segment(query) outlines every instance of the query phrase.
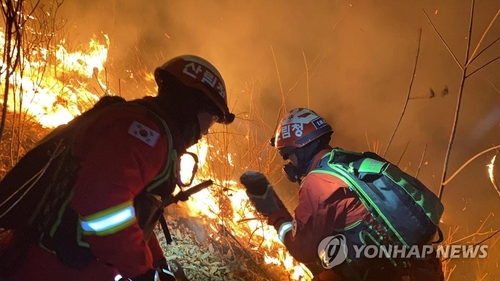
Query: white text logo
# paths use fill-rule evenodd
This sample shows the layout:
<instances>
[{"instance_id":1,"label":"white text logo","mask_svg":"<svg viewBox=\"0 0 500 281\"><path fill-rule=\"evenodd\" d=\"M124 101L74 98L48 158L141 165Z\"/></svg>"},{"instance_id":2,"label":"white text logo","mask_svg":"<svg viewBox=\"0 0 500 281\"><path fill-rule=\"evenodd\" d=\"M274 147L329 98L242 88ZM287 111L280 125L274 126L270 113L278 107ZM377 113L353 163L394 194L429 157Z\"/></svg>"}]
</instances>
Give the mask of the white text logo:
<instances>
[{"instance_id":1,"label":"white text logo","mask_svg":"<svg viewBox=\"0 0 500 281\"><path fill-rule=\"evenodd\" d=\"M431 245L417 246L406 247L401 245L383 245L379 246L371 245L353 245L353 250L354 248L356 258L364 257L367 258L382 258L405 259L421 259L431 255L440 258L448 259L457 258L487 258L487 253L488 245L439 245L435 247Z\"/></svg>"},{"instance_id":2,"label":"white text logo","mask_svg":"<svg viewBox=\"0 0 500 281\"><path fill-rule=\"evenodd\" d=\"M339 234L334 236L329 236L323 239L320 243L318 247L318 254L322 262L323 268L329 269L342 263L346 259L347 255L347 249L346 238L343 234Z\"/></svg>"}]
</instances>

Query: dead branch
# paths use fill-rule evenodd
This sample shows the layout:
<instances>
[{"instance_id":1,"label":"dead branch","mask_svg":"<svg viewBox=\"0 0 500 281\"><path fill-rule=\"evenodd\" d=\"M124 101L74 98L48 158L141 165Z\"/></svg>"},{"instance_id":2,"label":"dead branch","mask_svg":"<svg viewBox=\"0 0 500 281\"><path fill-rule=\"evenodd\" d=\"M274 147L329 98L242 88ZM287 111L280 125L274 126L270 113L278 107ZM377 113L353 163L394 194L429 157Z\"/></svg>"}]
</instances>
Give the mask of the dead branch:
<instances>
[{"instance_id":1,"label":"dead branch","mask_svg":"<svg viewBox=\"0 0 500 281\"><path fill-rule=\"evenodd\" d=\"M438 36L441 41L448 51L454 60L461 70L465 69L464 68L459 61L457 57L453 52L444 39L435 26L429 16L425 11L423 8L422 10L428 21L431 25L434 31ZM468 41L470 41L470 35L468 38ZM473 0L472 0L473 2L475 1Z\"/></svg>"},{"instance_id":2,"label":"dead branch","mask_svg":"<svg viewBox=\"0 0 500 281\"><path fill-rule=\"evenodd\" d=\"M444 185L442 186L446 185L459 173L469 164L480 156L488 152L493 150L500 149L500 145L498 145L482 151L472 157L463 164L462 165L460 168L441 184Z\"/></svg>"},{"instance_id":3,"label":"dead branch","mask_svg":"<svg viewBox=\"0 0 500 281\"><path fill-rule=\"evenodd\" d=\"M307 60L307 59L304 52L302 51L303 58L305 67L306 79L306 87L307 105L308 109L310 106L310 99L309 82L310 82L309 71Z\"/></svg>"},{"instance_id":4,"label":"dead branch","mask_svg":"<svg viewBox=\"0 0 500 281\"><path fill-rule=\"evenodd\" d=\"M471 58L469 62L467 62L466 67L470 65L482 52L488 49L491 45L488 46L476 56L475 55L479 48L486 35L489 31L495 21L500 14L500 9L499 9L491 21L486 29L483 33L476 47L470 57ZM493 41L496 42L500 37Z\"/></svg>"},{"instance_id":5,"label":"dead branch","mask_svg":"<svg viewBox=\"0 0 500 281\"><path fill-rule=\"evenodd\" d=\"M401 154L399 159L398 160L396 165L399 166L400 163L403 157L406 152L409 145L410 141L408 141L405 146L403 152Z\"/></svg>"},{"instance_id":6,"label":"dead branch","mask_svg":"<svg viewBox=\"0 0 500 281\"><path fill-rule=\"evenodd\" d=\"M421 169L422 165L424 161L425 153L426 155L427 143L424 148L420 162L415 175L415 178L418 178L419 173Z\"/></svg>"},{"instance_id":7,"label":"dead branch","mask_svg":"<svg viewBox=\"0 0 500 281\"><path fill-rule=\"evenodd\" d=\"M498 41L500 40L500 37L499 37L496 39L488 45L474 57L471 59L471 63L477 58L484 52L487 50Z\"/></svg>"},{"instance_id":8,"label":"dead branch","mask_svg":"<svg viewBox=\"0 0 500 281\"><path fill-rule=\"evenodd\" d=\"M467 67L463 67L458 61L456 57L451 50L437 30L427 14L424 12L434 29L437 34L441 39L443 43L455 60L459 66L462 71L462 75L458 94L454 118L451 131L447 149L443 166L442 178L441 182L445 181L447 174L448 165L451 153L451 151L455 137L461 105L464 87L467 76L466 77ZM475 0L471 0L471 7L467 40L465 55L464 65L466 66L469 59L469 51L471 43L471 36L473 27L473 23L474 9ZM441 200L444 189L444 186L445 185L441 184L438 196Z\"/></svg>"},{"instance_id":9,"label":"dead branch","mask_svg":"<svg viewBox=\"0 0 500 281\"><path fill-rule=\"evenodd\" d=\"M492 63L499 59L500 59L500 56L497 56L497 57L491 60L483 65L477 69L473 71L469 74L464 77L467 78L473 75L474 74L487 66Z\"/></svg>"},{"instance_id":10,"label":"dead branch","mask_svg":"<svg viewBox=\"0 0 500 281\"><path fill-rule=\"evenodd\" d=\"M266 270L263 269L260 265L246 250L236 238L228 231L227 230L224 225L219 225L224 229L224 233L228 235L234 242L242 248L240 249L245 249L244 253L249 257L249 258L260 270L269 280L273 280L272 279L269 275Z\"/></svg>"},{"instance_id":11,"label":"dead branch","mask_svg":"<svg viewBox=\"0 0 500 281\"><path fill-rule=\"evenodd\" d=\"M412 88L416 72L419 56L421 44L422 30L423 29L419 29L418 38L417 53L416 51L415 61L410 81L405 102L404 103L402 111L397 123L383 154L384 158L389 148L400 125L406 111L407 106L409 101Z\"/></svg>"},{"instance_id":12,"label":"dead branch","mask_svg":"<svg viewBox=\"0 0 500 281\"><path fill-rule=\"evenodd\" d=\"M445 185L450 181L453 176L459 172L465 165L462 166L451 178L447 180L447 170L453 144L456 133L464 88L467 78L500 58L500 56L496 57L472 72L467 74L468 67L474 59L478 57L484 50L480 52L477 56L474 56L483 40L500 13L500 9L496 14L483 34L478 44L472 54L473 55L469 55L471 43L471 38L473 27L475 0L471 0L471 4L468 33L465 54L465 58L463 66L460 63L439 32L426 12L423 10L424 14L441 41L455 61L462 71L462 75L460 83L453 122L443 165L443 169L440 187L438 195L441 200L443 194ZM486 47L485 50L494 44L498 39Z\"/></svg>"}]
</instances>

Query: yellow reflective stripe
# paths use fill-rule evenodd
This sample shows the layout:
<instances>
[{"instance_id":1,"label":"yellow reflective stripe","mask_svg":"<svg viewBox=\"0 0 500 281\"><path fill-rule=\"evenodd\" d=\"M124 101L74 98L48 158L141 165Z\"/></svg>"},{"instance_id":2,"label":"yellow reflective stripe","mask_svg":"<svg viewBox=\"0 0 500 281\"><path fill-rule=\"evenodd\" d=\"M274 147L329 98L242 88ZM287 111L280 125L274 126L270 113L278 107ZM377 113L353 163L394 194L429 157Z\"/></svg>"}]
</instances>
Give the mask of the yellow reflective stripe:
<instances>
[{"instance_id":1,"label":"yellow reflective stripe","mask_svg":"<svg viewBox=\"0 0 500 281\"><path fill-rule=\"evenodd\" d=\"M112 234L117 232L129 226L136 221L134 208L132 200L120 204L94 214L80 218L80 224L84 234L87 235L95 235L102 236Z\"/></svg>"},{"instance_id":2,"label":"yellow reflective stripe","mask_svg":"<svg viewBox=\"0 0 500 281\"><path fill-rule=\"evenodd\" d=\"M287 233L292 230L293 226L292 222L284 222L280 227L278 231L278 237L281 242L284 243L285 235Z\"/></svg>"}]
</instances>

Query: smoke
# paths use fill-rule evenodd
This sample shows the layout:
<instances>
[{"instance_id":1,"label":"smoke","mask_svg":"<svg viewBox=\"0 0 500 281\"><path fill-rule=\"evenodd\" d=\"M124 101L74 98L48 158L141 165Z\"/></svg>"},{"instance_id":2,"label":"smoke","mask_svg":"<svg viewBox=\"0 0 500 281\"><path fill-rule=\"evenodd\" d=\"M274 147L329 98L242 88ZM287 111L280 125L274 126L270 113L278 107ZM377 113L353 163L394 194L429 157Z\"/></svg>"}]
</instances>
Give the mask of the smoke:
<instances>
[{"instance_id":1,"label":"smoke","mask_svg":"<svg viewBox=\"0 0 500 281\"><path fill-rule=\"evenodd\" d=\"M266 125L259 128L261 141L266 143L272 134L280 107L284 101L286 108L309 106L330 122L335 130L331 144L352 150L367 150L377 141L382 152L388 142L406 99L418 45L418 31L422 29L419 60L411 97L405 116L386 157L414 174L418 168L424 148L426 152L420 174L421 180L437 193L460 85L461 70L426 19L425 11L460 62L464 61L470 10L470 1L367 1L363 0L343 1L200 1L192 0L162 1L66 1L62 8L71 34L76 41L86 42L94 34L109 34L111 41L109 65L113 68L109 85L117 91L120 79L122 94L129 98L145 95L141 88L129 87L127 83L131 73L138 79L173 56L188 53L200 55L213 63L225 77L231 106L237 113L248 112L250 107L257 108ZM495 62L467 79L448 175L452 173L470 157L498 142L500 87L499 62ZM443 198L449 222L474 229L489 212L500 214L498 197L490 185L486 169L488 158L479 158L446 187ZM472 42L472 51L500 7L498 0L487 0L476 4ZM500 54L500 43L496 43L470 66L474 70ZM478 52L500 36L500 20L492 25ZM427 99L431 90L437 95ZM440 95L447 88L448 95Z\"/></svg>"}]
</instances>

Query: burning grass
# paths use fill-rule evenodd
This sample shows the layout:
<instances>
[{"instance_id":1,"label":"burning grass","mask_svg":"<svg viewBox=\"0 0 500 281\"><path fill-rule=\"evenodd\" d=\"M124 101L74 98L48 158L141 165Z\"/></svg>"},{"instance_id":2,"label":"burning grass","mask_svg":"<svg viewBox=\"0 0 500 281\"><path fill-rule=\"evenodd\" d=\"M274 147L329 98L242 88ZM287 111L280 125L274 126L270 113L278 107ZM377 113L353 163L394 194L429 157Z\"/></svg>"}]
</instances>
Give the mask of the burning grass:
<instances>
[{"instance_id":1,"label":"burning grass","mask_svg":"<svg viewBox=\"0 0 500 281\"><path fill-rule=\"evenodd\" d=\"M266 141L274 129L272 124L265 124L255 102L259 97L254 84L244 84L249 101L241 101L249 106L245 111L241 110L235 123L225 127L216 126L205 140L191 149L200 157L199 168L194 184L210 178L214 181L214 185L196 194L187 202L169 206L165 212L174 242L168 246L162 232L157 229L156 233L162 244L167 260L179 262L189 280L308 280L313 277L306 267L293 259L278 239L276 231L265 223L265 218L259 216L249 203L245 192L235 179L246 170L258 170L269 176L272 183L276 184L282 178L275 178L282 166L275 163L277 153L270 148ZM100 89L105 93L109 93L108 86L103 83L108 78L103 76L109 42L102 44L92 40L87 52L71 52L64 49L64 40L47 49L50 55L33 61L36 56L26 58L28 63L23 76L14 74L16 83L11 85L13 95L8 106L24 113L15 115L9 113L6 117L6 128L0 144L0 177L4 175L48 130L44 126L54 126L79 113L98 99L88 88ZM457 265L452 261L444 261L448 281L451 277ZM477 264L477 280L484 280L486 272L484 264ZM478 230L474 237L491 234L490 232ZM373 144L373 151L380 150L379 142ZM26 120L26 111L36 117ZM448 238L457 235L455 231L450 231ZM493 239L487 242L492 246L498 241ZM24 100L23 107L18 103ZM145 79L153 84L152 79ZM492 178L492 185L497 186Z\"/></svg>"},{"instance_id":2,"label":"burning grass","mask_svg":"<svg viewBox=\"0 0 500 281\"><path fill-rule=\"evenodd\" d=\"M167 209L167 219L173 242L168 246L163 234L158 228L156 234L165 253L166 259L170 262L177 261L182 267L188 280L290 280L286 271L278 266L266 266L259 251L250 250L247 240L236 237L225 227L206 218L192 217L186 214L184 207L172 206Z\"/></svg>"},{"instance_id":3,"label":"burning grass","mask_svg":"<svg viewBox=\"0 0 500 281\"><path fill-rule=\"evenodd\" d=\"M239 133L227 131L229 127L225 127L222 131L213 131L206 140L189 149L199 155L199 167L196 183L209 178L214 180L214 185L192 196L190 200L179 204L184 212L173 211L178 217L172 215L172 207L167 208L167 213L173 221L180 221L181 228L187 225L193 226L193 217L197 221L195 229L199 240L200 232L204 233L205 241L213 245L208 252L217 257L221 272L215 270L215 274L224 274L223 280L312 280L312 275L305 266L295 261L279 240L273 227L267 225L266 219L258 214L249 203L248 198L244 190L233 178L239 176L240 169L257 169L266 170L262 167L273 167L274 153L259 145L250 140L255 136L250 136ZM251 164L241 167L236 167L233 161L242 160L239 154L242 150L247 155L251 155ZM181 171L191 171L190 165L182 161ZM205 263L205 268L213 268L210 263ZM235 152L230 153L232 147L236 147Z\"/></svg>"},{"instance_id":4,"label":"burning grass","mask_svg":"<svg viewBox=\"0 0 500 281\"><path fill-rule=\"evenodd\" d=\"M194 195L188 201L170 205L165 212L173 240L173 244L167 245L165 238L159 227L155 230L166 257L174 265L174 260L182 266L188 280L308 280L312 278L305 267L293 260L277 237L276 231L265 223L265 218L259 216L249 203L245 191L231 178L238 173L232 162L235 155L228 152L229 143L234 144L239 137L247 138L247 136L224 132L213 132L209 138L191 149L199 155L199 169L194 184L209 178L214 180L214 185ZM2 176L10 169L14 161L11 154L14 143L19 147L19 157L25 153L50 130L35 122L23 120L25 130L22 135L16 135L16 130L8 130L4 138L0 145L0 159L2 159ZM262 158L254 163L264 164L272 158ZM272 157L271 153L259 153L268 157ZM7 120L13 120L10 115Z\"/></svg>"}]
</instances>

